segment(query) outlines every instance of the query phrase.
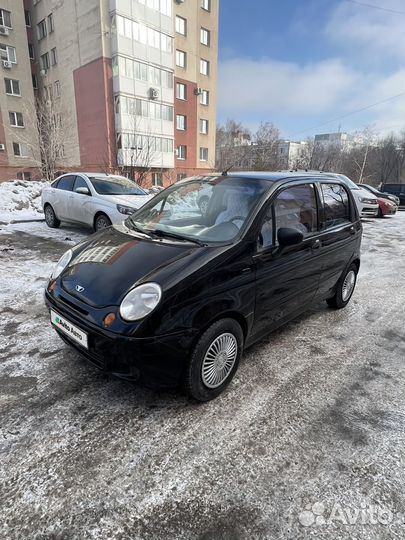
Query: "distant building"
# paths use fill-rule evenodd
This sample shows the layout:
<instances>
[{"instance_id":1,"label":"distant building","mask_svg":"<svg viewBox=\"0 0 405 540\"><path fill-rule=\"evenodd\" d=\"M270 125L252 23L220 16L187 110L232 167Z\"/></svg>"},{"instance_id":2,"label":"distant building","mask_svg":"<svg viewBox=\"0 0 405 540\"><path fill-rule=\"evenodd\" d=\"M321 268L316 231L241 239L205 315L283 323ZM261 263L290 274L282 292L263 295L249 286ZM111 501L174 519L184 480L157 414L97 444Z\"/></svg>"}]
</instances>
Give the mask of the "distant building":
<instances>
[{"instance_id":1,"label":"distant building","mask_svg":"<svg viewBox=\"0 0 405 540\"><path fill-rule=\"evenodd\" d=\"M333 133L318 134L314 136L314 141L316 146L317 144L327 146L331 145L340 147L342 149L347 149L354 144L354 137L346 132L337 132Z\"/></svg>"},{"instance_id":2,"label":"distant building","mask_svg":"<svg viewBox=\"0 0 405 540\"><path fill-rule=\"evenodd\" d=\"M300 169L303 165L303 161L305 157L307 150L308 144L306 141L296 142L286 140L278 142L278 156L280 168L286 168L286 169L299 167Z\"/></svg>"}]
</instances>

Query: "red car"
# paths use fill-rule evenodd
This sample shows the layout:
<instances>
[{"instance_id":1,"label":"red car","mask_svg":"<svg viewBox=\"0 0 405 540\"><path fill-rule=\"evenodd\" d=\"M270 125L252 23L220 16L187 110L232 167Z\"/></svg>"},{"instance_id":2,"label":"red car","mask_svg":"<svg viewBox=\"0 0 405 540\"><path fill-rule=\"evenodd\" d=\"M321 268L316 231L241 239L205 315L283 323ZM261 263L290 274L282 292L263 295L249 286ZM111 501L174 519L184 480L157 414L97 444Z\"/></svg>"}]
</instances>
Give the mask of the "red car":
<instances>
[{"instance_id":1,"label":"red car","mask_svg":"<svg viewBox=\"0 0 405 540\"><path fill-rule=\"evenodd\" d=\"M377 197L378 202L379 204L378 217L382 218L383 217L387 215L392 215L396 213L398 207L393 201L381 197Z\"/></svg>"}]
</instances>

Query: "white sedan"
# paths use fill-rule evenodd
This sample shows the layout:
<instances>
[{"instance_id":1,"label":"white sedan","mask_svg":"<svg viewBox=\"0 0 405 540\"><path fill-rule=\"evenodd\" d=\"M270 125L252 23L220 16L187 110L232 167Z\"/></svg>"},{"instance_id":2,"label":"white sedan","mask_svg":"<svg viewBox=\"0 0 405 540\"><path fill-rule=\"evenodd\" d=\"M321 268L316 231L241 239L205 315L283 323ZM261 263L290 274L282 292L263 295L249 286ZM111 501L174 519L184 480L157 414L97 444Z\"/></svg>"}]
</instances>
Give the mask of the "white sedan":
<instances>
[{"instance_id":1,"label":"white sedan","mask_svg":"<svg viewBox=\"0 0 405 540\"><path fill-rule=\"evenodd\" d=\"M374 217L378 216L379 210L379 205L378 200L376 196L365 189L356 184L346 176L342 174L334 173L326 173L329 175L340 179L345 182L345 183L352 192L355 201L357 206L360 217Z\"/></svg>"},{"instance_id":2,"label":"white sedan","mask_svg":"<svg viewBox=\"0 0 405 540\"><path fill-rule=\"evenodd\" d=\"M49 227L59 227L61 222L74 222L92 227L97 231L107 227L114 223L120 223L154 196L145 192L141 187L124 177L97 173L68 173L59 177L42 191L42 204L46 222Z\"/></svg>"}]
</instances>

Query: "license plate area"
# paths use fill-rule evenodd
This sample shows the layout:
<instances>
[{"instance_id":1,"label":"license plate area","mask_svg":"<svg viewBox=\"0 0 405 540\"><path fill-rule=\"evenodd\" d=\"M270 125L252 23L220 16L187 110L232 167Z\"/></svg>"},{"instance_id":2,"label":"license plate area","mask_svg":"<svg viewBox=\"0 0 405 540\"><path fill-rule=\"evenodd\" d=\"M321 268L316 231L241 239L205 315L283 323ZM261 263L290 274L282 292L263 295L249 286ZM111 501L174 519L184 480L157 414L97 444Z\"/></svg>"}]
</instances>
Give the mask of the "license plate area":
<instances>
[{"instance_id":1,"label":"license plate area","mask_svg":"<svg viewBox=\"0 0 405 540\"><path fill-rule=\"evenodd\" d=\"M72 323L67 319L63 316L56 312L51 309L51 323L60 331L69 337L84 348L88 350L88 337L87 333L82 330Z\"/></svg>"}]
</instances>

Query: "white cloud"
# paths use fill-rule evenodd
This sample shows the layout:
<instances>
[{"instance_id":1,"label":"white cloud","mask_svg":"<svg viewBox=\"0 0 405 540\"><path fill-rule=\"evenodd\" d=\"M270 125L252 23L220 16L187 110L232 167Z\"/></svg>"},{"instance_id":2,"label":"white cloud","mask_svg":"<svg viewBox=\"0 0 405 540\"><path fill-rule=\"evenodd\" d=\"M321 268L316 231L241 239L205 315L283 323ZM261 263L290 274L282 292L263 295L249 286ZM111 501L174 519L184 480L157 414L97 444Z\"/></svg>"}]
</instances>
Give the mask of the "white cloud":
<instances>
[{"instance_id":1,"label":"white cloud","mask_svg":"<svg viewBox=\"0 0 405 540\"><path fill-rule=\"evenodd\" d=\"M388 98L405 90L403 59L404 45L403 16L372 9L342 1L331 13L325 26L313 39L325 40L334 47L334 57L314 62L282 62L272 58L253 59L245 58L227 58L220 64L219 77L219 112L222 119L229 117L241 120L252 127L261 120L271 120L285 130L285 134L298 132L303 128L309 128ZM362 127L366 124L374 124L377 130L393 126L398 131L405 123L405 96L398 99L386 102L344 119L340 123L343 130L351 130ZM338 121L321 127L323 131L336 129ZM389 7L400 10L402 6L393 2ZM307 129L312 133L320 131Z\"/></svg>"}]
</instances>

